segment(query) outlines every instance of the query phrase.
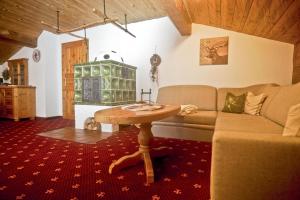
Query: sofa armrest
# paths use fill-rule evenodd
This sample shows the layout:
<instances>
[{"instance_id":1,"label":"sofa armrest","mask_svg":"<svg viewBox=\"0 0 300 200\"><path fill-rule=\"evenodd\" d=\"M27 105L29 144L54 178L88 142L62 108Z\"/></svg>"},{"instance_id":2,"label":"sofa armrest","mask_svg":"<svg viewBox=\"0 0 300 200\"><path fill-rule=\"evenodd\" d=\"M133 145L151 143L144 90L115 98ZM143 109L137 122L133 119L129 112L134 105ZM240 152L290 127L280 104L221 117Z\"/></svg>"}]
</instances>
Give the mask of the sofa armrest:
<instances>
[{"instance_id":1,"label":"sofa armrest","mask_svg":"<svg viewBox=\"0 0 300 200\"><path fill-rule=\"evenodd\" d=\"M224 131L216 131L213 137L212 162L211 175L211 200L257 200L289 200L300 199L300 138L292 137L286 137L276 134L266 134Z\"/></svg>"}]
</instances>

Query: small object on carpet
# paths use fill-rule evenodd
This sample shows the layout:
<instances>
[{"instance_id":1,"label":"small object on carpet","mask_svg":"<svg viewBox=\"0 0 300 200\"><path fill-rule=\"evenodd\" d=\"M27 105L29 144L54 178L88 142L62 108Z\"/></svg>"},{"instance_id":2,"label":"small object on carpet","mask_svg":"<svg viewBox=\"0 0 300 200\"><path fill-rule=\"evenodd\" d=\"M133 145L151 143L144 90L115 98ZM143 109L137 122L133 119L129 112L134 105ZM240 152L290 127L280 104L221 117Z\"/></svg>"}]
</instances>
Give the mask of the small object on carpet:
<instances>
[{"instance_id":1,"label":"small object on carpet","mask_svg":"<svg viewBox=\"0 0 300 200\"><path fill-rule=\"evenodd\" d=\"M94 118L95 117L89 117L85 120L84 125L84 129L87 130L95 130L93 131L100 130L101 132L101 123L96 122Z\"/></svg>"}]
</instances>

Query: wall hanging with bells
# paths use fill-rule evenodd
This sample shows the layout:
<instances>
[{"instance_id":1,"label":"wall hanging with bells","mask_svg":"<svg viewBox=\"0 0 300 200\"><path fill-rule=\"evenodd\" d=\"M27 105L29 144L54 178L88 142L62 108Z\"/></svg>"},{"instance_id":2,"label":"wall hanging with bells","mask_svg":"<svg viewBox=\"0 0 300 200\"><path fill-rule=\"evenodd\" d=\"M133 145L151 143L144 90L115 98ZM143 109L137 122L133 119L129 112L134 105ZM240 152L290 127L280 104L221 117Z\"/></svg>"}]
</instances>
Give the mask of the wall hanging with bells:
<instances>
[{"instance_id":1,"label":"wall hanging with bells","mask_svg":"<svg viewBox=\"0 0 300 200\"><path fill-rule=\"evenodd\" d=\"M158 66L159 66L161 62L161 58L158 54L154 53L151 57L150 60L151 66L150 73L150 77L153 83L154 82L158 82Z\"/></svg>"}]
</instances>

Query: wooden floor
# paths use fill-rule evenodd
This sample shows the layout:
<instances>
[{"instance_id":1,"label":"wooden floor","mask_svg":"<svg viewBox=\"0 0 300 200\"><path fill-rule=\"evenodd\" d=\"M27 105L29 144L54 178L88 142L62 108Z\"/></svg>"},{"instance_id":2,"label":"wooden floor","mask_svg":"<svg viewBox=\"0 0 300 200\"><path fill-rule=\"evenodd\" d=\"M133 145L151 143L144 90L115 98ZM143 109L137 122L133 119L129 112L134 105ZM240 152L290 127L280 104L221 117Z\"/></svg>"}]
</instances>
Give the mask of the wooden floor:
<instances>
[{"instance_id":1,"label":"wooden floor","mask_svg":"<svg viewBox=\"0 0 300 200\"><path fill-rule=\"evenodd\" d=\"M88 130L76 129L72 127L65 127L67 128L58 129L46 132L43 132L39 134L38 135L57 139L70 141L87 144L95 144L99 141L103 139L105 139L111 136L114 133L109 133L105 132L105 133L98 131L92 131Z\"/></svg>"}]
</instances>

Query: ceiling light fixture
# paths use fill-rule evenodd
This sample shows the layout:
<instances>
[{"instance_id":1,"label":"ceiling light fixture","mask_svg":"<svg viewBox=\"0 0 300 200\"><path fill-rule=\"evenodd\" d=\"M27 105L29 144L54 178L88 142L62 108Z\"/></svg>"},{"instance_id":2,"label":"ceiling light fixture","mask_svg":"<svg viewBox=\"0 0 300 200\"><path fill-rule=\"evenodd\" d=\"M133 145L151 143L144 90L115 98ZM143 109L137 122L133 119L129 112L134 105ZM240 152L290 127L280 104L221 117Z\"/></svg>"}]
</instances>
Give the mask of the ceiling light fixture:
<instances>
[{"instance_id":1,"label":"ceiling light fixture","mask_svg":"<svg viewBox=\"0 0 300 200\"><path fill-rule=\"evenodd\" d=\"M123 27L119 22L118 24L117 20L112 20L107 16L106 11L106 0L103 0L103 13L95 8L93 8L93 13L100 17L103 17L104 21L110 20L110 24L111 23L115 26L127 33L133 37L136 38L136 36L128 30L127 25L127 16L126 14L124 15L125 19L125 27Z\"/></svg>"}]
</instances>

